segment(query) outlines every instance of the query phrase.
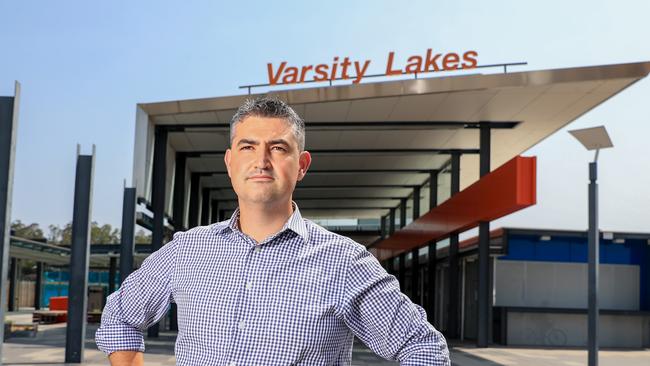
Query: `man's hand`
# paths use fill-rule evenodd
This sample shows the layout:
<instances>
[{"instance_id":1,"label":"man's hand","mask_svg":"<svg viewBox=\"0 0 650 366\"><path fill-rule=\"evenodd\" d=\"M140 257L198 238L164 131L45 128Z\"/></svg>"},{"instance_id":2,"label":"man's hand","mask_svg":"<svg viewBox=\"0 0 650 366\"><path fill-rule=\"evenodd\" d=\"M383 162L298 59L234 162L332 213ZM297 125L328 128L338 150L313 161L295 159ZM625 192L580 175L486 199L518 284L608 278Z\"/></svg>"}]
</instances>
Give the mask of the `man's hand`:
<instances>
[{"instance_id":1,"label":"man's hand","mask_svg":"<svg viewBox=\"0 0 650 366\"><path fill-rule=\"evenodd\" d=\"M143 353L136 351L117 351L110 354L109 359L112 366L140 366L144 365Z\"/></svg>"}]
</instances>

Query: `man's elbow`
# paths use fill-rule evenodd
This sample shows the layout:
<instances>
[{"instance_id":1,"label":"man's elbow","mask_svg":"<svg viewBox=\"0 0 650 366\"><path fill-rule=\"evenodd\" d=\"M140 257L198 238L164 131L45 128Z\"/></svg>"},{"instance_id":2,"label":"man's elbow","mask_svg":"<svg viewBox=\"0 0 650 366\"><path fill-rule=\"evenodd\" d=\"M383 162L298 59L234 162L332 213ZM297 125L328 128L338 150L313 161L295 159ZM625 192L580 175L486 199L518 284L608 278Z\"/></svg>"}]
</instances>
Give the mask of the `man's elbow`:
<instances>
[{"instance_id":1,"label":"man's elbow","mask_svg":"<svg viewBox=\"0 0 650 366\"><path fill-rule=\"evenodd\" d=\"M144 360L143 353L139 351L116 351L110 354L109 359L112 366L139 366L144 365Z\"/></svg>"}]
</instances>

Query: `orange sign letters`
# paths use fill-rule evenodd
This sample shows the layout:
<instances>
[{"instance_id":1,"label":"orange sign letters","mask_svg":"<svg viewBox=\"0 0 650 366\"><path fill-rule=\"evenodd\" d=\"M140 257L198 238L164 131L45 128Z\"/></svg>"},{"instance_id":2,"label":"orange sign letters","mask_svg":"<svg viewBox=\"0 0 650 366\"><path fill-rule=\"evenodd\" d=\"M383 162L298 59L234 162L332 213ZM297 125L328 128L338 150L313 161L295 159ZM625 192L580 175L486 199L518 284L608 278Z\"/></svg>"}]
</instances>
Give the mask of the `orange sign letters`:
<instances>
[{"instance_id":1,"label":"orange sign letters","mask_svg":"<svg viewBox=\"0 0 650 366\"><path fill-rule=\"evenodd\" d=\"M289 66L285 60L275 67L272 63L267 63L267 68L270 85L301 83L307 81L323 81L341 79L352 79L353 84L359 83L367 73L371 60L353 61L348 57L340 58L335 56L330 64L326 63L315 65ZM402 67L395 57L395 52L389 52L386 64L385 76L440 71L445 71L476 68L478 53L474 51L467 51L462 54L452 52L444 54L440 53L433 53L432 49L428 49L425 55L416 55L406 58L406 64Z\"/></svg>"}]
</instances>

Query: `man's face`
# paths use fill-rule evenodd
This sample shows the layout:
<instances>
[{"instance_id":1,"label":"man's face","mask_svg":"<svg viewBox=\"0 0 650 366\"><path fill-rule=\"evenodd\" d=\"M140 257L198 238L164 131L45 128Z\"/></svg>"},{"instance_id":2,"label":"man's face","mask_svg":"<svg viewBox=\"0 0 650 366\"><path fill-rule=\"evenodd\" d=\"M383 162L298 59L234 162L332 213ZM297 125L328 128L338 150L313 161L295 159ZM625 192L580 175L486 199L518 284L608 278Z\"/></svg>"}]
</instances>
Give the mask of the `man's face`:
<instances>
[{"instance_id":1,"label":"man's face","mask_svg":"<svg viewBox=\"0 0 650 366\"><path fill-rule=\"evenodd\" d=\"M303 178L311 162L310 154L306 151L300 152L298 144L290 124L285 119L250 116L235 125L231 149L226 150L225 163L234 189L240 201L261 204L275 204L290 201L296 183Z\"/></svg>"}]
</instances>

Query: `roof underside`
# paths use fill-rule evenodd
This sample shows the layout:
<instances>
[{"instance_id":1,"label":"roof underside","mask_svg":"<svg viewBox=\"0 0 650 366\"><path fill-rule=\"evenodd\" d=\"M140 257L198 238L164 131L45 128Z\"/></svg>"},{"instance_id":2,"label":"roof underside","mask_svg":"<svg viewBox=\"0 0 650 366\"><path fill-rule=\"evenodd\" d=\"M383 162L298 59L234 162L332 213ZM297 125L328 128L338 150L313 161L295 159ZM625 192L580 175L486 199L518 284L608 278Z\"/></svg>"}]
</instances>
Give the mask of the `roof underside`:
<instances>
[{"instance_id":1,"label":"roof underside","mask_svg":"<svg viewBox=\"0 0 650 366\"><path fill-rule=\"evenodd\" d=\"M313 152L313 164L306 178L299 184L294 196L305 216L312 218L378 218L399 204L399 198L408 197L413 191L411 187L427 182L429 170L446 170L449 160L448 150L462 149L467 152L461 159L461 190L479 178L478 154L471 150L479 148L479 132L476 122L499 122L492 131L491 169L495 169L513 157L519 155L569 123L648 74L650 62L639 63L486 75L479 74L290 90L269 93L287 101L306 122L307 129L306 148ZM201 187L216 188L211 194L214 199L235 199L226 174L221 151L227 150L229 141L228 124L236 109L249 95L141 104L140 108L147 114L149 125L175 125L180 131L169 133L168 157L179 151L205 153L187 160L188 172L218 172L202 178ZM140 178L139 195L150 198L151 156L138 156L138 143L153 144L150 132L146 142L136 142L136 159L144 160L143 165L134 164L134 181ZM167 212L171 214L172 162L168 162ZM449 179L443 175L438 188L443 197L449 190ZM380 170L376 172L360 172L364 170ZM372 197L387 197L379 200Z\"/></svg>"}]
</instances>

